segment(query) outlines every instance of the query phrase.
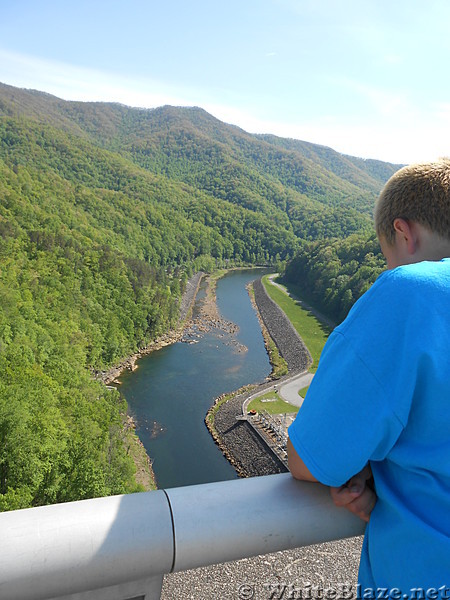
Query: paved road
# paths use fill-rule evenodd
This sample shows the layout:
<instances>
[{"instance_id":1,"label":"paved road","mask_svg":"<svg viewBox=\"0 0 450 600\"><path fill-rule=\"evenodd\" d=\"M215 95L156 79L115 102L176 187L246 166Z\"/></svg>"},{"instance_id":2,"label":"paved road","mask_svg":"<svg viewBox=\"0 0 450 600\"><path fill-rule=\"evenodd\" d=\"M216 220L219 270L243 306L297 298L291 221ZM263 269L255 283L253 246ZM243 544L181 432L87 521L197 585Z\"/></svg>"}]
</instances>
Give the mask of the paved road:
<instances>
[{"instance_id":1,"label":"paved road","mask_svg":"<svg viewBox=\"0 0 450 600\"><path fill-rule=\"evenodd\" d=\"M274 383L273 388L278 390L281 398L285 401L295 406L300 408L303 402L303 398L297 393L302 389L309 386L314 376L313 373L305 372L300 374L297 374L281 383ZM259 396L266 394L270 388L265 388L264 390L256 392L248 397L243 405L243 414L247 413L247 408L250 401Z\"/></svg>"},{"instance_id":2,"label":"paved road","mask_svg":"<svg viewBox=\"0 0 450 600\"><path fill-rule=\"evenodd\" d=\"M310 384L314 375L306 372L299 374L297 374L286 380L281 383L274 382L272 387L278 390L280 395L283 400L297 407L301 406L303 399L297 392ZM272 388L266 388L250 395L243 404L242 412L246 415L248 405L253 399L265 394Z\"/></svg>"},{"instance_id":3,"label":"paved road","mask_svg":"<svg viewBox=\"0 0 450 600\"><path fill-rule=\"evenodd\" d=\"M304 374L297 375L280 386L279 393L283 400L295 406L300 407L303 402L303 398L298 394L299 390L310 385L313 378L313 374L309 373L302 373Z\"/></svg>"}]
</instances>

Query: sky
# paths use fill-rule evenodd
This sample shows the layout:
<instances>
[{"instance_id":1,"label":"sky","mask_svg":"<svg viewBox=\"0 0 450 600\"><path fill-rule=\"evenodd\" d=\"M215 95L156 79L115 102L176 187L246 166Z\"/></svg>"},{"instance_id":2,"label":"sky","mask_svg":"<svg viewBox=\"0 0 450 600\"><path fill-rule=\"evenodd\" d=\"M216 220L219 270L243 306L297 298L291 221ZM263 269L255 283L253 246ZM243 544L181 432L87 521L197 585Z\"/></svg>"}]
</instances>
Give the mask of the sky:
<instances>
[{"instance_id":1,"label":"sky","mask_svg":"<svg viewBox=\"0 0 450 600\"><path fill-rule=\"evenodd\" d=\"M222 121L238 126L251 133L268 133L325 145L345 154L403 164L450 156L450 2L444 0L41 0L0 0L0 82L15 86L40 90L67 100L119 102L133 107L152 108L163 105L200 106Z\"/></svg>"}]
</instances>

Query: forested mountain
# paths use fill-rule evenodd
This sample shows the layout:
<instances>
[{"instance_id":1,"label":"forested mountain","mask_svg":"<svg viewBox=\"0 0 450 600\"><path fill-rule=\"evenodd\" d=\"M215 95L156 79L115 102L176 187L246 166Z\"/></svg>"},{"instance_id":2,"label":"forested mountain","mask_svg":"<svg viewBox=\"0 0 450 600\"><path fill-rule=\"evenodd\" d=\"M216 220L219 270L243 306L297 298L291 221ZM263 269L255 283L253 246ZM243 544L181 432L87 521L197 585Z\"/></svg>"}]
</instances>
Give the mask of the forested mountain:
<instances>
[{"instance_id":1,"label":"forested mountain","mask_svg":"<svg viewBox=\"0 0 450 600\"><path fill-rule=\"evenodd\" d=\"M276 264L291 258L306 242L369 233L372 204L383 183L399 166L345 157L327 148L271 136L256 136L221 122L199 108L164 107L152 110L133 109L118 104L67 102L43 93L0 85L0 510L135 490L132 463L123 444L123 424L126 409L118 395L92 379L91 372L114 364L177 323L179 299L188 276L196 270L247 264Z\"/></svg>"},{"instance_id":2,"label":"forested mountain","mask_svg":"<svg viewBox=\"0 0 450 600\"><path fill-rule=\"evenodd\" d=\"M259 137L273 144L289 150L300 152L304 156L312 160L316 165L320 165L324 168L332 172L339 177L359 187L369 190L378 194L380 188L401 165L394 165L380 161L371 159L366 160L359 158L341 154L328 147L318 145L303 141L290 139L281 138L271 135L260 135Z\"/></svg>"},{"instance_id":3,"label":"forested mountain","mask_svg":"<svg viewBox=\"0 0 450 600\"><path fill-rule=\"evenodd\" d=\"M55 153L70 163L63 176L79 180L83 170L95 180L99 172L90 173L85 162L103 162L105 155L97 154L100 149L109 151L125 160L128 166L134 164L163 179L159 181L183 182L215 199L220 199L277 219L302 238L313 239L335 235L344 236L359 231L367 225L365 216L371 216L374 199L385 181L400 166L344 156L328 148L294 140L287 140L273 136L254 136L234 126L224 124L199 108L163 107L151 110L132 109L118 104L66 102L45 94L0 85L0 114L28 122L33 121L42 136L50 139L56 128L66 141L65 158L57 146ZM68 153L66 148L75 145L86 157L84 162ZM116 182L108 181L108 187L120 188L120 176ZM117 169L117 165L110 164L108 171Z\"/></svg>"}]
</instances>

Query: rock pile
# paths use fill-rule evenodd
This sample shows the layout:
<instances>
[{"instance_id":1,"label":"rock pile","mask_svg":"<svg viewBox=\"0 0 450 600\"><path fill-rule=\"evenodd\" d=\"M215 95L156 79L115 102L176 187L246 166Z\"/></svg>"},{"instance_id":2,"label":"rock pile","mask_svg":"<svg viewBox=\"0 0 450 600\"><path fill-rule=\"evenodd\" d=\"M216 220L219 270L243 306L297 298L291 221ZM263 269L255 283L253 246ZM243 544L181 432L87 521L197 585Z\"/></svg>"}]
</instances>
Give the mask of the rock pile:
<instances>
[{"instance_id":1,"label":"rock pile","mask_svg":"<svg viewBox=\"0 0 450 600\"><path fill-rule=\"evenodd\" d=\"M184 292L180 301L179 316L180 323L181 322L185 321L194 303L199 286L204 274L203 272L198 272L189 279L186 284L186 288Z\"/></svg>"},{"instance_id":2,"label":"rock pile","mask_svg":"<svg viewBox=\"0 0 450 600\"><path fill-rule=\"evenodd\" d=\"M236 417L242 414L242 404L248 395L245 391L222 404L216 413L214 420L215 432L210 430L216 442L225 456L241 477L249 477L267 475L277 473L286 472L285 466L269 449L260 437L246 420L238 420ZM266 383L266 387L271 387L274 383Z\"/></svg>"},{"instance_id":3,"label":"rock pile","mask_svg":"<svg viewBox=\"0 0 450 600\"><path fill-rule=\"evenodd\" d=\"M255 299L260 315L271 337L275 343L282 357L286 360L290 375L307 370L312 361L311 356L303 341L298 334L283 311L277 305L268 295L260 278L253 283Z\"/></svg>"}]
</instances>

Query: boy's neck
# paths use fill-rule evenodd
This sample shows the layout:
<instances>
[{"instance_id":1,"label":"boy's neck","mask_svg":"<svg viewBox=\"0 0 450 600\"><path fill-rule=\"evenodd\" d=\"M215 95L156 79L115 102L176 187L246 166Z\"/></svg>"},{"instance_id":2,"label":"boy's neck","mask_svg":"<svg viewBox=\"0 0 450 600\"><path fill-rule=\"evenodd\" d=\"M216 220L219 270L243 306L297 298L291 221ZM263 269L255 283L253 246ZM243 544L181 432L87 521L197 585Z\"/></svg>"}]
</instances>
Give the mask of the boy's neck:
<instances>
[{"instance_id":1,"label":"boy's neck","mask_svg":"<svg viewBox=\"0 0 450 600\"><path fill-rule=\"evenodd\" d=\"M387 242L384 236L380 236L380 243L382 251L386 258L388 269L391 269L401 265L411 264L426 261L437 261L450 256L450 240L439 235L419 223L398 218L394 221L395 237L393 245Z\"/></svg>"},{"instance_id":2,"label":"boy's neck","mask_svg":"<svg viewBox=\"0 0 450 600\"><path fill-rule=\"evenodd\" d=\"M418 254L422 254L422 258L419 260L426 260L435 261L450 257L450 240L439 235L424 228L425 233L421 240L421 245L418 250Z\"/></svg>"}]
</instances>

